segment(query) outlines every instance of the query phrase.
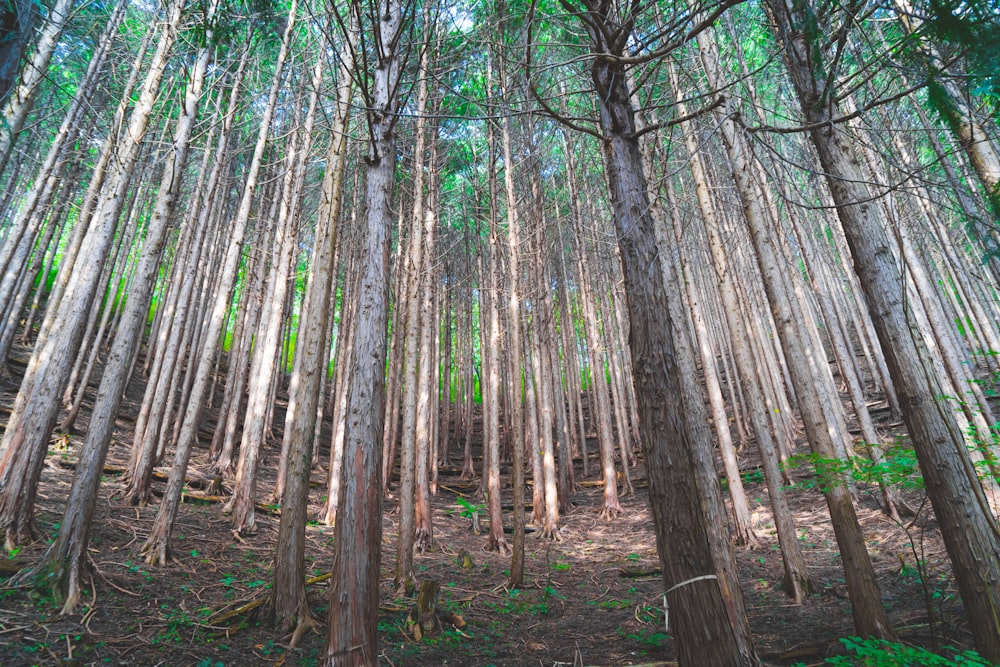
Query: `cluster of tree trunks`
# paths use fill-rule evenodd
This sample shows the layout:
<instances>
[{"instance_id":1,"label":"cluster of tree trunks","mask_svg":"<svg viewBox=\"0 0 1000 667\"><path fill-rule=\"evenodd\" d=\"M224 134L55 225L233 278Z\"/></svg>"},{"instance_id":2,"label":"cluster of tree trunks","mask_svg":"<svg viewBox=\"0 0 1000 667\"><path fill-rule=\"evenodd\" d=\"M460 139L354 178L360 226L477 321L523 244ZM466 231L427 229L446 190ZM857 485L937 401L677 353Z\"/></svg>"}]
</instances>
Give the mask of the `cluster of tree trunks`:
<instances>
[{"instance_id":1,"label":"cluster of tree trunks","mask_svg":"<svg viewBox=\"0 0 1000 667\"><path fill-rule=\"evenodd\" d=\"M885 467L889 446L868 409L875 398L906 426L980 653L1000 661L1000 493L993 411L979 380L1000 370L1000 244L989 216L1000 215L1000 152L995 119L966 82L953 48L930 38L920 4L898 0L892 22L870 21L866 2L838 8L797 0L628 5L592 0L453 10L427 0L260 7L242 24L215 0L196 6L173 0L153 9L123 2L84 8L56 0L47 7L16 1L0 12L0 360L4 374L18 344L31 350L0 446L0 533L8 550L35 539L35 501L50 441L86 421L72 488L55 542L13 581L50 588L66 613L77 607L102 472L121 418L133 416L127 393L144 383L120 499L124 505L153 503L154 467L171 464L154 523L140 551L150 564L169 565L170 538L192 459L204 464L233 488L225 508L237 536L255 534L262 457L277 456L278 482L265 493L282 508L268 615L295 640L316 624L306 603L304 556L311 479L327 489L321 518L335 529L326 663L375 664L383 504L393 498L400 510L395 585L413 591L413 554L435 547L431 503L440 470L458 463L488 515L485 548L511 555L510 585L523 586L526 523L556 541L580 474L602 487L604 519L620 514L640 455L646 469L663 579L681 664L757 664L732 549L761 547L740 473L751 441L765 480L790 599L803 605L812 586L785 493L800 428L834 527L858 635L894 639L856 512L859 466ZM889 480L876 478L876 494L891 519L909 509ZM425 582L415 624L436 631L433 586ZM902 43L915 66L901 69L889 57ZM907 135L889 130L901 117L921 128ZM54 60L79 44L87 57Z\"/></svg>"}]
</instances>

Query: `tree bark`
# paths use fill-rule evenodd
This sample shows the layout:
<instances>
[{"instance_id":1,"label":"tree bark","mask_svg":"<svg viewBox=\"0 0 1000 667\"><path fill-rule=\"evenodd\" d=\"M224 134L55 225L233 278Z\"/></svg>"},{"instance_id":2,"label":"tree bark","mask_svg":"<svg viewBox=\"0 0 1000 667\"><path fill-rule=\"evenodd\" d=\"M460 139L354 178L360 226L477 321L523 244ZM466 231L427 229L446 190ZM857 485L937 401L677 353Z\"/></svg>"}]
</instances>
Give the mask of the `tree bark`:
<instances>
[{"instance_id":1,"label":"tree bark","mask_svg":"<svg viewBox=\"0 0 1000 667\"><path fill-rule=\"evenodd\" d=\"M389 0L375 12L379 23L370 27L377 49L373 55L372 88L369 92L368 121L370 144L366 174L366 211L363 240L362 271L355 344L350 362L351 372L344 446L345 482L340 488L334 539L334 556L330 600L331 613L323 661L326 665L366 667L378 662L377 637L382 508L381 475L381 447L383 432L385 367L387 340L387 291L389 283L389 237L393 218L390 205L395 162L393 131L398 103L398 80L401 72L400 41L405 31L400 0ZM358 3L353 10L365 13L358 23L367 18L367 11Z\"/></svg>"},{"instance_id":2,"label":"tree bark","mask_svg":"<svg viewBox=\"0 0 1000 667\"><path fill-rule=\"evenodd\" d=\"M630 324L629 343L632 353L642 444L650 480L650 497L656 528L658 549L677 639L679 664L757 665L734 561L725 527L725 515L717 483L706 485L697 468L707 469L714 482L710 440L703 415L686 414L680 381L662 275L658 268L655 235L624 67L614 56L624 48L632 31L632 14L619 24L596 5L585 4L586 12L565 0L566 10L576 13L588 32L592 56L591 73L599 106L609 187L622 257Z\"/></svg>"}]
</instances>

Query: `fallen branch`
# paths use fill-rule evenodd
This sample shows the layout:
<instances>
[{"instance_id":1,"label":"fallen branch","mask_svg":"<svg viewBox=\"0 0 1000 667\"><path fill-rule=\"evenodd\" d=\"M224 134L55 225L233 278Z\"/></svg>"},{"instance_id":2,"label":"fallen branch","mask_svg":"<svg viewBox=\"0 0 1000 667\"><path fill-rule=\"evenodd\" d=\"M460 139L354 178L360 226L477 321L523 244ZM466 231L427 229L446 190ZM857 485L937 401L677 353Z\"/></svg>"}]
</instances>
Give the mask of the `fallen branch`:
<instances>
[{"instance_id":1,"label":"fallen branch","mask_svg":"<svg viewBox=\"0 0 1000 667\"><path fill-rule=\"evenodd\" d=\"M213 494L223 491L222 479L220 475L208 476L190 468L185 477L185 484L192 488L203 489ZM127 467L106 463L103 468L103 474L121 475L127 473ZM55 461L63 468L74 470L78 467L78 459L60 456ZM153 469L152 478L159 481L167 481L169 477L169 469Z\"/></svg>"},{"instance_id":2,"label":"fallen branch","mask_svg":"<svg viewBox=\"0 0 1000 667\"><path fill-rule=\"evenodd\" d=\"M657 577L661 576L661 570L657 567L650 568L628 567L619 568L619 576L623 578L628 578Z\"/></svg>"}]
</instances>

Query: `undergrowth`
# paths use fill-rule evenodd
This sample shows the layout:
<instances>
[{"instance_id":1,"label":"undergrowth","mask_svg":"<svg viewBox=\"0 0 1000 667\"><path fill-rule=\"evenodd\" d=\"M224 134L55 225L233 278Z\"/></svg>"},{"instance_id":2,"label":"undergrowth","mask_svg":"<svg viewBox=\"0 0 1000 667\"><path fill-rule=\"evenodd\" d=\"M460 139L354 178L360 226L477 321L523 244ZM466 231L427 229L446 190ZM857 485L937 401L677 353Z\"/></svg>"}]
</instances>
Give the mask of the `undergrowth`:
<instances>
[{"instance_id":1,"label":"undergrowth","mask_svg":"<svg viewBox=\"0 0 1000 667\"><path fill-rule=\"evenodd\" d=\"M831 657L821 664L838 667L992 667L991 663L987 661L974 651L960 651L949 646L943 649L950 657L932 652L923 648L871 638L865 639L851 636L839 640L851 654ZM805 667L804 663L797 663L794 667Z\"/></svg>"}]
</instances>

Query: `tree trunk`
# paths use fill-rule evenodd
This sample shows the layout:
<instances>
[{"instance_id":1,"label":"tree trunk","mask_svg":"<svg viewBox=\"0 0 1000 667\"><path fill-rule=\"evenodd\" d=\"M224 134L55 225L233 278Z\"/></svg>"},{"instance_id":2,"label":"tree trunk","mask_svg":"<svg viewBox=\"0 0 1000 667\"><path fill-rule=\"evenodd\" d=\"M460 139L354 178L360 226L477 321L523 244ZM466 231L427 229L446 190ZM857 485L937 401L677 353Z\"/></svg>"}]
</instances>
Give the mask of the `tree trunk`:
<instances>
[{"instance_id":1,"label":"tree trunk","mask_svg":"<svg viewBox=\"0 0 1000 667\"><path fill-rule=\"evenodd\" d=\"M696 470L705 467L714 481L710 441L703 415L686 414L672 336L672 329L661 271L649 268L657 266L657 247L625 73L622 62L608 57L628 41L620 36L613 45L608 41L610 33L631 34L631 24L618 25L606 14L593 11L580 15L592 44L591 73L600 107L600 124L604 135L607 175L623 264L630 325L629 344L632 351L642 443L650 481L650 496L656 528L658 549L678 644L679 664L757 665L734 561L725 528L725 514L717 483L704 485L705 477ZM567 2L567 10L579 11Z\"/></svg>"},{"instance_id":2,"label":"tree trunk","mask_svg":"<svg viewBox=\"0 0 1000 667\"><path fill-rule=\"evenodd\" d=\"M39 5L29 0L20 0L6 4L0 12L0 104L7 101L22 66L22 59L26 52L39 16Z\"/></svg>"},{"instance_id":3,"label":"tree trunk","mask_svg":"<svg viewBox=\"0 0 1000 667\"><path fill-rule=\"evenodd\" d=\"M337 82L337 98L317 221L310 274L304 298L284 432L284 447L287 459L283 480L282 507L276 551L271 605L276 627L285 633L297 624L296 634L313 625L305 591L305 537L310 471L314 438L323 380L326 376L328 366L324 361L329 345L328 337L332 306L329 294L335 286L335 250L346 161L347 135L352 94L350 51L356 44L356 26L352 25L344 36Z\"/></svg>"},{"instance_id":4,"label":"tree trunk","mask_svg":"<svg viewBox=\"0 0 1000 667\"><path fill-rule=\"evenodd\" d=\"M107 454L134 353L140 341L165 242L189 153L190 141L212 49L215 16L219 0L214 0L204 12L205 44L198 50L173 141L143 244L139 262L105 366L84 444L56 541L31 569L42 586L53 589L56 599L63 602L62 614L72 612L80 601L81 568L85 567L90 528L98 498L98 491Z\"/></svg>"},{"instance_id":5,"label":"tree trunk","mask_svg":"<svg viewBox=\"0 0 1000 667\"><path fill-rule=\"evenodd\" d=\"M59 43L59 38L68 20L73 4L73 0L57 0L44 19L44 25L38 38L34 54L31 59L22 69L20 82L7 99L3 114L3 121L0 125L0 174L4 173L16 141L22 129L43 81L47 75L50 61Z\"/></svg>"},{"instance_id":6,"label":"tree trunk","mask_svg":"<svg viewBox=\"0 0 1000 667\"><path fill-rule=\"evenodd\" d=\"M426 122L428 98L428 70L430 29L428 25L418 71L416 119L413 176L413 200L406 266L406 296L402 302L406 307L404 360L405 373L402 383L403 403L400 451L399 526L399 544L397 548L395 582L400 591L410 591L412 587L412 561L415 533L415 493L417 458L417 412L420 370L427 362L420 354L421 312L424 268L431 263L425 259L425 198L424 187L426 167ZM429 17L430 2L423 11L425 20Z\"/></svg>"},{"instance_id":7,"label":"tree trunk","mask_svg":"<svg viewBox=\"0 0 1000 667\"><path fill-rule=\"evenodd\" d=\"M112 241L132 171L135 165L181 16L182 3L178 1L171 6L137 104L130 119L123 144L115 147L118 157L116 173L103 191L91 225L80 247L80 255L85 261L77 263L59 305L45 321L11 414L0 449L0 527L9 548L27 541L33 536L33 510L35 494L47 447L59 408L59 400L71 370L72 358L78 349L85 324Z\"/></svg>"},{"instance_id":8,"label":"tree trunk","mask_svg":"<svg viewBox=\"0 0 1000 667\"><path fill-rule=\"evenodd\" d=\"M485 296L488 302L486 323L482 323L482 307L481 311L481 329L489 337L484 356L483 413L484 424L483 449L483 487L486 492L486 502L490 518L490 525L486 549L506 554L510 548L503 532L501 508L500 473L501 433L500 429L501 357L501 320L499 311L500 293L500 258L498 198L495 159L496 153L493 123L488 126L489 158L489 178L490 198L489 223L488 292ZM519 356L519 350L515 350L512 346L517 334L511 330L507 349L511 360ZM495 59L492 54L488 61L488 88L492 88ZM517 301L516 287L510 287L509 304ZM513 277L517 259L512 259L511 275ZM507 230L513 239L516 228ZM508 212L508 222L512 216L516 216L516 212ZM505 162L506 168L510 170L510 162ZM508 206L513 206L513 202L509 199ZM502 131L506 126L501 124Z\"/></svg>"},{"instance_id":9,"label":"tree trunk","mask_svg":"<svg viewBox=\"0 0 1000 667\"><path fill-rule=\"evenodd\" d=\"M294 216L295 176L298 152L308 148L303 144L307 135L303 127L289 142L284 151L284 178L279 201L281 202L271 253L271 264L261 263L260 268L268 271L269 278L264 303L265 308L254 338L253 360L249 378L247 407L243 424L239 459L232 497L225 509L233 513L233 529L240 534L256 533L255 512L257 468L261 449L265 442L270 421L268 406L275 383L279 381L276 365L278 361L291 264L296 246L296 221Z\"/></svg>"},{"instance_id":10,"label":"tree trunk","mask_svg":"<svg viewBox=\"0 0 1000 667\"><path fill-rule=\"evenodd\" d=\"M874 571L857 518L846 476L837 470L837 461L847 461L842 452L846 449L842 413L832 403L831 395L835 394L825 352L817 347L805 327L806 318L798 298L790 291L775 243L775 234L767 219L758 184L750 180L753 173L746 141L730 117L719 110L723 142L740 198L747 227L755 249L769 305L785 355L799 410L812 451L819 459L816 470L830 513L843 563L856 631L861 635L892 639L894 635L883 604ZM698 36L704 64L710 81L718 80L714 45L705 32Z\"/></svg>"},{"instance_id":11,"label":"tree trunk","mask_svg":"<svg viewBox=\"0 0 1000 667\"><path fill-rule=\"evenodd\" d=\"M377 637L382 508L380 476L383 427L389 269L388 259L392 214L390 205L395 162L395 149L392 130L396 119L398 83L401 67L398 42L405 29L399 0L389 0L377 10L378 24L370 27L379 50L372 64L373 89L369 92L368 121L370 141L366 179L366 217L363 237L362 274L355 345L353 351L344 448L345 482L340 489L334 539L334 556L330 600L329 629L324 650L324 665L368 667L378 661ZM362 25L369 15L358 3L353 10L366 14L358 20Z\"/></svg>"}]
</instances>

